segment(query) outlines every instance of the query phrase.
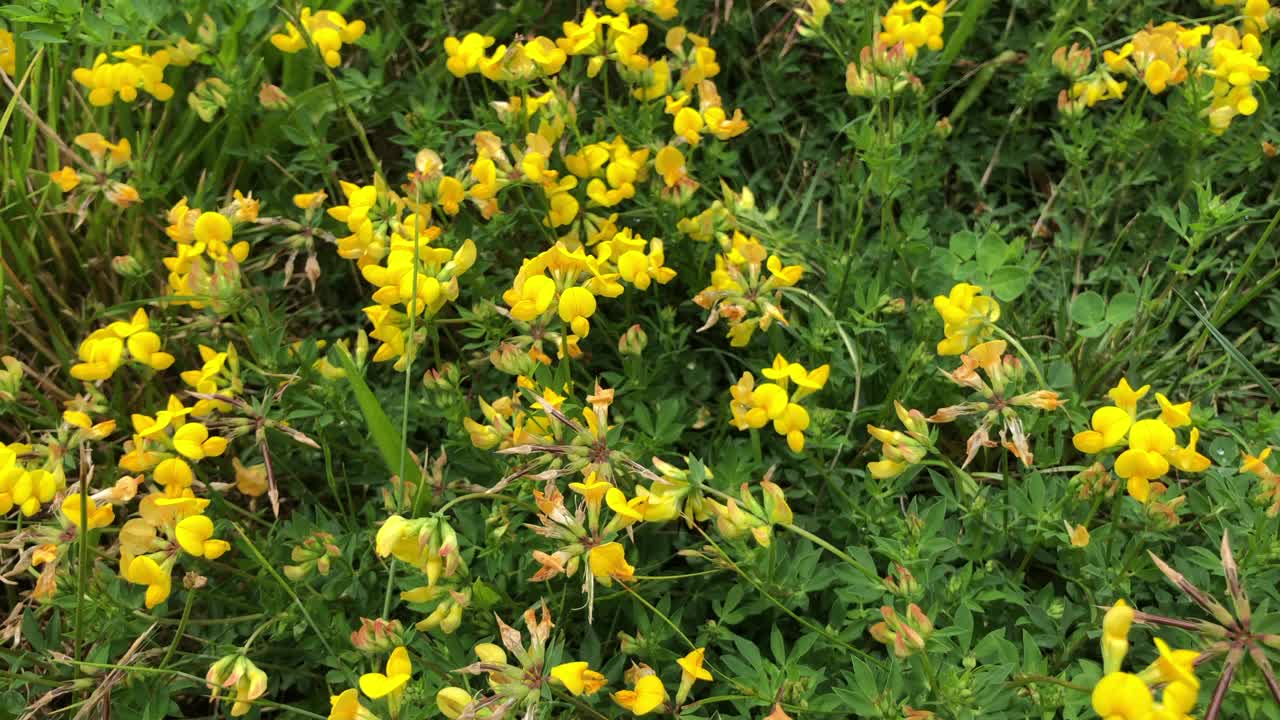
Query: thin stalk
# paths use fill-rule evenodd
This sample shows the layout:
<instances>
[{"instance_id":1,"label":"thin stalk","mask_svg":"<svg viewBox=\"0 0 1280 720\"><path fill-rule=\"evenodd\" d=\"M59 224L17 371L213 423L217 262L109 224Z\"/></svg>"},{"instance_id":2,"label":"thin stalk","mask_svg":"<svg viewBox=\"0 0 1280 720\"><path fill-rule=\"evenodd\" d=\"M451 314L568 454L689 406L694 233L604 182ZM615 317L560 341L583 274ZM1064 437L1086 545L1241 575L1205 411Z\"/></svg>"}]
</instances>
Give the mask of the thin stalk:
<instances>
[{"instance_id":1,"label":"thin stalk","mask_svg":"<svg viewBox=\"0 0 1280 720\"><path fill-rule=\"evenodd\" d=\"M232 526L241 539L249 549L252 556L259 564L286 592L300 610L305 620L330 655L334 653L333 649L310 615L300 598L287 581L277 573L273 566L269 563L239 525L233 522Z\"/></svg>"}]
</instances>

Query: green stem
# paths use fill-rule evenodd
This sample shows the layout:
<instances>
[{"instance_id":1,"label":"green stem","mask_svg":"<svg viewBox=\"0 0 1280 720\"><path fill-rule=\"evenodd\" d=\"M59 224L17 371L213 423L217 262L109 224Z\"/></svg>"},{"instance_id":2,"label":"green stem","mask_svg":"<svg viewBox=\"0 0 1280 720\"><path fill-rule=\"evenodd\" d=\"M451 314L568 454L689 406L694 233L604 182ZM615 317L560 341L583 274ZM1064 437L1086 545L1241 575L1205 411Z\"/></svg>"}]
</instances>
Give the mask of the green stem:
<instances>
[{"instance_id":1,"label":"green stem","mask_svg":"<svg viewBox=\"0 0 1280 720\"><path fill-rule=\"evenodd\" d=\"M310 615L300 598L287 581L281 577L261 553L238 524L233 522L232 526L241 539L249 549L252 556L258 563L286 592L300 610L306 622L329 654L334 655L333 649Z\"/></svg>"},{"instance_id":2,"label":"green stem","mask_svg":"<svg viewBox=\"0 0 1280 720\"><path fill-rule=\"evenodd\" d=\"M185 631L190 617L190 613L196 593L195 589L189 589L187 593L182 614L172 642L158 667L162 669L166 667L176 651L178 645Z\"/></svg>"}]
</instances>

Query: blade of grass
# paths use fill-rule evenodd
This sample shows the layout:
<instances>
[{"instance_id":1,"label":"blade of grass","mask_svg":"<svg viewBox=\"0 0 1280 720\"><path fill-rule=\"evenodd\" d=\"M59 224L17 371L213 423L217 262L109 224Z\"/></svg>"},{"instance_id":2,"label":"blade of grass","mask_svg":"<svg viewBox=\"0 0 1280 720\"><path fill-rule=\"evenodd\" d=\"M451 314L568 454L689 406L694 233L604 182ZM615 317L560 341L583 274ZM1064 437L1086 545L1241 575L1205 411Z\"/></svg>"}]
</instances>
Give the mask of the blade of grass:
<instances>
[{"instance_id":1,"label":"blade of grass","mask_svg":"<svg viewBox=\"0 0 1280 720\"><path fill-rule=\"evenodd\" d=\"M1226 354L1261 386L1268 397L1275 405L1280 405L1280 392L1264 374L1246 357L1240 352L1238 348L1215 327L1207 316L1197 308L1176 288L1172 288L1174 293L1204 325L1214 339L1223 349Z\"/></svg>"},{"instance_id":2,"label":"blade of grass","mask_svg":"<svg viewBox=\"0 0 1280 720\"><path fill-rule=\"evenodd\" d=\"M401 435L364 379L362 373L346 350L340 347L336 354L363 415L370 435L391 474L399 474L403 466L406 477L402 477L403 481L416 483L421 481L420 472L415 463L409 460L407 449L401 439Z\"/></svg>"}]
</instances>

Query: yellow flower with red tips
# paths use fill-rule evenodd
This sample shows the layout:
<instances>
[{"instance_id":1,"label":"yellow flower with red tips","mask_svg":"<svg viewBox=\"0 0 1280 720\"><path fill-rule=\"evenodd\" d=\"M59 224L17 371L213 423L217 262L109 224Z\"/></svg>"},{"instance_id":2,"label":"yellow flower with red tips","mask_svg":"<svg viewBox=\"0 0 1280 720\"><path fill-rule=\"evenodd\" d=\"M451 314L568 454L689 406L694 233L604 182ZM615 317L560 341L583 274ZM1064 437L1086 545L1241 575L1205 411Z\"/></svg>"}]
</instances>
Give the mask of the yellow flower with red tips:
<instances>
[{"instance_id":1,"label":"yellow flower with red tips","mask_svg":"<svg viewBox=\"0 0 1280 720\"><path fill-rule=\"evenodd\" d=\"M559 664L553 667L550 672L552 679L560 683L574 696L591 695L599 691L607 682L605 676L591 669L587 662L578 661Z\"/></svg>"}]
</instances>

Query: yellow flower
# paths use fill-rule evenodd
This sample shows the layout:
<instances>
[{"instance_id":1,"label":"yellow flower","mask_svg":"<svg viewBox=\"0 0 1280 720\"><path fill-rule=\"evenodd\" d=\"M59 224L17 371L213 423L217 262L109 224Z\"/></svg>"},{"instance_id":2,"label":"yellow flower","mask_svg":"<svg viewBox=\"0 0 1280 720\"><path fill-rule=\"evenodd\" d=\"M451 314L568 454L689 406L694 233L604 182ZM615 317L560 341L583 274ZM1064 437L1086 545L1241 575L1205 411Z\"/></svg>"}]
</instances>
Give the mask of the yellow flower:
<instances>
[{"instance_id":1,"label":"yellow flower","mask_svg":"<svg viewBox=\"0 0 1280 720\"><path fill-rule=\"evenodd\" d=\"M1122 409L1136 420L1137 414L1136 406L1138 401L1147 394L1150 389L1150 385L1144 385L1135 391L1123 376L1116 387L1108 391L1108 396L1112 399L1116 406Z\"/></svg>"},{"instance_id":2,"label":"yellow flower","mask_svg":"<svg viewBox=\"0 0 1280 720\"><path fill-rule=\"evenodd\" d=\"M575 662L563 663L552 668L550 674L552 678L566 687L573 696L586 695L591 695L600 690L606 683L605 677L601 674L590 669L587 662L579 661Z\"/></svg>"},{"instance_id":3,"label":"yellow flower","mask_svg":"<svg viewBox=\"0 0 1280 720\"><path fill-rule=\"evenodd\" d=\"M565 322L569 324L575 334L581 337L586 337L590 331L589 319L595 312L597 305L595 296L586 288L579 286L575 286L566 289L561 294L558 307L558 315Z\"/></svg>"},{"instance_id":4,"label":"yellow flower","mask_svg":"<svg viewBox=\"0 0 1280 720\"><path fill-rule=\"evenodd\" d=\"M205 515L193 515L180 520L175 527L175 535L181 548L189 554L198 557L205 557L211 560L218 558L230 549L229 543L212 537L214 530L212 521Z\"/></svg>"},{"instance_id":5,"label":"yellow flower","mask_svg":"<svg viewBox=\"0 0 1280 720\"><path fill-rule=\"evenodd\" d=\"M613 694L613 698L616 703L637 716L641 716L653 711L663 704L666 698L666 692L660 679L656 675L650 674L640 678L636 683L634 689L621 690Z\"/></svg>"},{"instance_id":6,"label":"yellow flower","mask_svg":"<svg viewBox=\"0 0 1280 720\"><path fill-rule=\"evenodd\" d=\"M235 487L240 493L250 497L258 497L264 494L268 488L268 476L265 464L260 463L249 466L244 466L238 458L232 458L236 478Z\"/></svg>"},{"instance_id":7,"label":"yellow flower","mask_svg":"<svg viewBox=\"0 0 1280 720\"><path fill-rule=\"evenodd\" d=\"M1082 453L1095 454L1123 443L1132 423L1131 414L1122 409L1112 406L1104 406L1094 411L1091 422L1091 429L1077 433L1073 438L1073 444Z\"/></svg>"},{"instance_id":8,"label":"yellow flower","mask_svg":"<svg viewBox=\"0 0 1280 720\"><path fill-rule=\"evenodd\" d=\"M1174 404L1165 396L1157 391L1156 398L1161 408L1160 419L1172 428L1176 428L1191 424L1191 411L1192 403L1188 401L1178 404Z\"/></svg>"},{"instance_id":9,"label":"yellow flower","mask_svg":"<svg viewBox=\"0 0 1280 720\"><path fill-rule=\"evenodd\" d=\"M605 586L611 586L614 579L628 581L632 579L635 568L626 561L624 547L615 541L592 547L588 554L589 567L593 575Z\"/></svg>"},{"instance_id":10,"label":"yellow flower","mask_svg":"<svg viewBox=\"0 0 1280 720\"><path fill-rule=\"evenodd\" d=\"M362 20L348 21L338 12L327 10L316 11L314 15L310 7L304 7L299 16L299 21L327 66L331 68L337 67L341 62L340 50L344 44L353 44L365 33L366 25ZM286 24L285 32L273 34L270 38L271 43L280 51L292 54L304 49L308 45L296 25L291 22Z\"/></svg>"},{"instance_id":11,"label":"yellow flower","mask_svg":"<svg viewBox=\"0 0 1280 720\"><path fill-rule=\"evenodd\" d=\"M679 110L675 115L673 123L674 132L681 137L691 145L697 145L701 138L701 132L704 127L704 121L702 115L693 108L686 107Z\"/></svg>"},{"instance_id":12,"label":"yellow flower","mask_svg":"<svg viewBox=\"0 0 1280 720\"><path fill-rule=\"evenodd\" d=\"M1083 525L1078 524L1074 526L1064 520L1070 543L1072 547L1080 548L1087 547L1090 541L1090 534L1087 528Z\"/></svg>"},{"instance_id":13,"label":"yellow flower","mask_svg":"<svg viewBox=\"0 0 1280 720\"><path fill-rule=\"evenodd\" d=\"M1128 481L1129 494L1144 503L1149 496L1149 481L1160 477L1168 472L1170 465L1166 457L1177 443L1174 431L1158 419L1145 419L1134 423L1129 432L1129 448L1116 459L1114 467L1116 475Z\"/></svg>"},{"instance_id":14,"label":"yellow flower","mask_svg":"<svg viewBox=\"0 0 1280 720\"><path fill-rule=\"evenodd\" d=\"M1159 657L1138 675L1148 685L1175 683L1182 684L1192 688L1199 688L1199 682L1194 673L1195 661L1199 654L1196 650L1175 650L1158 637L1154 639L1159 655Z\"/></svg>"},{"instance_id":15,"label":"yellow flower","mask_svg":"<svg viewBox=\"0 0 1280 720\"><path fill-rule=\"evenodd\" d=\"M932 4L921 1L909 2L897 0L881 19L883 30L878 37L880 43L886 46L893 46L902 43L908 57L914 57L922 46L935 51L942 49L944 24L943 19L947 4L945 0ZM916 14L917 10L922 11L918 18Z\"/></svg>"},{"instance_id":16,"label":"yellow flower","mask_svg":"<svg viewBox=\"0 0 1280 720\"><path fill-rule=\"evenodd\" d=\"M227 440L219 436L210 436L208 428L202 423L192 422L184 424L176 430L173 436L173 441L175 449L184 456L197 461L205 457L222 455L227 446Z\"/></svg>"},{"instance_id":17,"label":"yellow flower","mask_svg":"<svg viewBox=\"0 0 1280 720\"><path fill-rule=\"evenodd\" d=\"M436 693L436 703L437 707L443 715L451 720L456 720L473 700L471 694L462 688L456 687L445 687ZM329 720L339 720L334 717Z\"/></svg>"},{"instance_id":18,"label":"yellow flower","mask_svg":"<svg viewBox=\"0 0 1280 720\"><path fill-rule=\"evenodd\" d=\"M359 694L355 688L349 688L338 695L330 697L331 710L327 720L376 720L376 716L359 702Z\"/></svg>"},{"instance_id":19,"label":"yellow flower","mask_svg":"<svg viewBox=\"0 0 1280 720\"><path fill-rule=\"evenodd\" d=\"M1265 477L1271 473L1270 468L1265 464L1272 451L1272 447L1266 447L1257 456L1253 456L1244 451L1244 459L1239 470L1240 473L1247 473Z\"/></svg>"},{"instance_id":20,"label":"yellow flower","mask_svg":"<svg viewBox=\"0 0 1280 720\"><path fill-rule=\"evenodd\" d=\"M73 190L80 184L81 180L79 174L70 166L65 165L59 170L49 174L50 180L58 186L61 191L65 193Z\"/></svg>"},{"instance_id":21,"label":"yellow flower","mask_svg":"<svg viewBox=\"0 0 1280 720\"><path fill-rule=\"evenodd\" d=\"M169 597L171 590L171 573L174 562L172 557L165 561L163 566L155 562L150 556L143 555L132 558L125 573L125 579L132 583L146 586L145 601L145 606L149 609L163 602ZM124 559L122 555L122 565Z\"/></svg>"},{"instance_id":22,"label":"yellow flower","mask_svg":"<svg viewBox=\"0 0 1280 720\"><path fill-rule=\"evenodd\" d=\"M0 29L0 71L2 71L10 76L16 76L17 72L16 67L16 46L13 34L7 30Z\"/></svg>"},{"instance_id":23,"label":"yellow flower","mask_svg":"<svg viewBox=\"0 0 1280 720\"><path fill-rule=\"evenodd\" d=\"M111 504L97 505L91 497L85 500L87 504L88 529L92 530L110 525L114 519L114 510ZM78 492L67 496L62 503L61 510L64 516L77 528L82 528L81 506L82 498Z\"/></svg>"},{"instance_id":24,"label":"yellow flower","mask_svg":"<svg viewBox=\"0 0 1280 720\"><path fill-rule=\"evenodd\" d=\"M795 403L789 403L781 415L773 420L773 425L775 432L786 437L788 445L792 451L798 453L804 450L805 441L803 432L807 429L810 423L810 418L805 408Z\"/></svg>"},{"instance_id":25,"label":"yellow flower","mask_svg":"<svg viewBox=\"0 0 1280 720\"><path fill-rule=\"evenodd\" d=\"M1101 641L1101 646L1105 673L1112 673L1118 670L1129 647L1128 634L1136 612L1123 599L1119 599L1105 613L1103 621L1103 633Z\"/></svg>"},{"instance_id":26,"label":"yellow flower","mask_svg":"<svg viewBox=\"0 0 1280 720\"><path fill-rule=\"evenodd\" d=\"M484 50L489 47L495 42L494 38L478 34L473 32L466 35L461 41L451 36L446 38L444 42L444 48L448 57L446 66L450 73L459 78L478 71L480 63L484 56Z\"/></svg>"},{"instance_id":27,"label":"yellow flower","mask_svg":"<svg viewBox=\"0 0 1280 720\"><path fill-rule=\"evenodd\" d=\"M951 290L948 296L936 296L933 301L935 309L944 321L944 339L937 344L938 355L959 355L989 338L993 334L992 325L1000 318L1000 307L996 299L981 295L982 288L968 283L957 283Z\"/></svg>"},{"instance_id":28,"label":"yellow flower","mask_svg":"<svg viewBox=\"0 0 1280 720\"><path fill-rule=\"evenodd\" d=\"M528 277L518 275L512 288L504 293L503 298L511 308L511 316L517 320L528 321L536 319L549 308L556 295L555 281L545 275L539 274Z\"/></svg>"},{"instance_id":29,"label":"yellow flower","mask_svg":"<svg viewBox=\"0 0 1280 720\"><path fill-rule=\"evenodd\" d=\"M1199 429L1193 428L1190 432L1188 443L1184 448L1176 446L1170 451L1168 458L1171 465L1184 472L1202 472L1210 467L1211 463L1209 458L1199 453L1196 448L1199 438Z\"/></svg>"},{"instance_id":30,"label":"yellow flower","mask_svg":"<svg viewBox=\"0 0 1280 720\"><path fill-rule=\"evenodd\" d=\"M1118 671L1109 673L1098 682L1092 693L1092 706L1096 713L1106 720L1148 720L1153 717L1154 700L1149 688L1138 676Z\"/></svg>"},{"instance_id":31,"label":"yellow flower","mask_svg":"<svg viewBox=\"0 0 1280 720\"><path fill-rule=\"evenodd\" d=\"M705 657L705 648L696 648L683 657L678 659L677 662L682 670L682 675L696 680L711 681L713 678L710 672L704 669L703 665Z\"/></svg>"},{"instance_id":32,"label":"yellow flower","mask_svg":"<svg viewBox=\"0 0 1280 720\"><path fill-rule=\"evenodd\" d=\"M411 678L412 666L407 650L404 646L398 646L391 653L386 663L385 673L365 673L359 679L359 685L362 692L373 700L389 696L389 703L396 707L404 692L404 687Z\"/></svg>"}]
</instances>

